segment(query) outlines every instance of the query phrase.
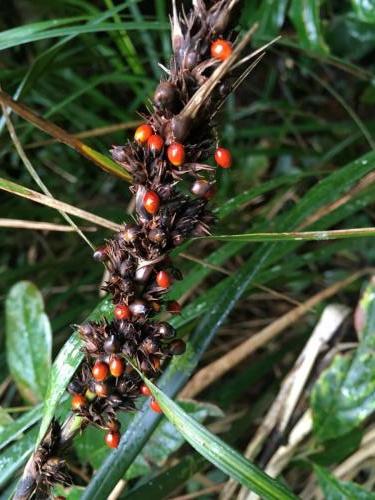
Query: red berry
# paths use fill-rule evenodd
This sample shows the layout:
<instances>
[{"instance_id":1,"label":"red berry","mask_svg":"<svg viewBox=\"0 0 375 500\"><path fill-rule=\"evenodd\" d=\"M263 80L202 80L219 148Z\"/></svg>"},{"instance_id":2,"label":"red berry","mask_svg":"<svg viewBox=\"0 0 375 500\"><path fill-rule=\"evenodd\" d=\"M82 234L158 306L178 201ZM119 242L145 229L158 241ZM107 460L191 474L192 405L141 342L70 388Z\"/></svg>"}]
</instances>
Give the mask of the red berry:
<instances>
[{"instance_id":1,"label":"red berry","mask_svg":"<svg viewBox=\"0 0 375 500\"><path fill-rule=\"evenodd\" d=\"M211 43L211 56L215 59L222 61L226 60L232 53L232 44L228 41L222 39L218 39Z\"/></svg>"},{"instance_id":2,"label":"red berry","mask_svg":"<svg viewBox=\"0 0 375 500\"><path fill-rule=\"evenodd\" d=\"M184 163L185 157L185 150L183 145L179 143L172 143L168 148L167 153L168 159L172 165L176 166L180 166Z\"/></svg>"},{"instance_id":3,"label":"red berry","mask_svg":"<svg viewBox=\"0 0 375 500\"><path fill-rule=\"evenodd\" d=\"M105 436L105 441L106 445L110 448L117 448L119 444L120 440L120 433L115 431L109 431Z\"/></svg>"},{"instance_id":4,"label":"red berry","mask_svg":"<svg viewBox=\"0 0 375 500\"><path fill-rule=\"evenodd\" d=\"M155 154L161 151L164 145L164 141L162 137L159 135L153 134L148 138L147 145L151 152Z\"/></svg>"},{"instance_id":5,"label":"red berry","mask_svg":"<svg viewBox=\"0 0 375 500\"><path fill-rule=\"evenodd\" d=\"M142 384L140 388L140 391L143 396L151 396L151 392L149 388L144 384Z\"/></svg>"},{"instance_id":6,"label":"red berry","mask_svg":"<svg viewBox=\"0 0 375 500\"><path fill-rule=\"evenodd\" d=\"M119 320L125 320L123 319L129 320L131 316L130 310L128 306L124 304L117 304L115 307L114 312L114 316Z\"/></svg>"},{"instance_id":7,"label":"red berry","mask_svg":"<svg viewBox=\"0 0 375 500\"><path fill-rule=\"evenodd\" d=\"M147 191L143 199L143 205L145 209L148 213L153 215L156 214L159 209L160 203L160 199L158 195L154 192L152 191Z\"/></svg>"},{"instance_id":8,"label":"red berry","mask_svg":"<svg viewBox=\"0 0 375 500\"><path fill-rule=\"evenodd\" d=\"M135 132L134 139L138 142L142 144L146 143L149 138L153 133L153 131L152 127L148 124L143 124L138 127Z\"/></svg>"},{"instance_id":9,"label":"red berry","mask_svg":"<svg viewBox=\"0 0 375 500\"><path fill-rule=\"evenodd\" d=\"M95 380L100 382L105 380L108 376L109 372L109 368L107 364L107 363L100 361L96 361L92 369L92 373L93 377Z\"/></svg>"},{"instance_id":10,"label":"red berry","mask_svg":"<svg viewBox=\"0 0 375 500\"><path fill-rule=\"evenodd\" d=\"M156 277L156 281L159 287L164 288L169 288L169 287L171 283L171 279L169 275L166 271L159 271Z\"/></svg>"},{"instance_id":11,"label":"red berry","mask_svg":"<svg viewBox=\"0 0 375 500\"><path fill-rule=\"evenodd\" d=\"M232 157L231 152L227 149L220 147L215 151L215 160L218 165L219 166L223 168L230 168L232 164Z\"/></svg>"},{"instance_id":12,"label":"red berry","mask_svg":"<svg viewBox=\"0 0 375 500\"><path fill-rule=\"evenodd\" d=\"M167 303L167 311L172 314L180 314L182 308L178 301L170 301L168 302Z\"/></svg>"},{"instance_id":13,"label":"red berry","mask_svg":"<svg viewBox=\"0 0 375 500\"><path fill-rule=\"evenodd\" d=\"M79 410L83 408L87 404L87 400L84 395L79 394L75 394L72 398L71 403L72 409L75 410Z\"/></svg>"},{"instance_id":14,"label":"red berry","mask_svg":"<svg viewBox=\"0 0 375 500\"><path fill-rule=\"evenodd\" d=\"M123 359L120 357L113 356L110 360L109 367L110 372L112 376L117 377L115 378L120 377L123 373L125 368L125 364Z\"/></svg>"},{"instance_id":15,"label":"red berry","mask_svg":"<svg viewBox=\"0 0 375 500\"><path fill-rule=\"evenodd\" d=\"M158 403L153 399L152 399L150 403L150 407L154 412L158 413L162 413L162 411Z\"/></svg>"}]
</instances>

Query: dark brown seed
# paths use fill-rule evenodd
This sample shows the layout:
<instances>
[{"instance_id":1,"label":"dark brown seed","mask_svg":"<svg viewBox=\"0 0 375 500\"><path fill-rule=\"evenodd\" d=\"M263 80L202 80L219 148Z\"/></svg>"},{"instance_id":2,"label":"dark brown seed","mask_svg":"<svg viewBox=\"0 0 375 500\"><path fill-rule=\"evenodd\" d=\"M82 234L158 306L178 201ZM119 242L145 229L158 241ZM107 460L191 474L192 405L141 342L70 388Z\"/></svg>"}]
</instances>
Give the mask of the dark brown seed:
<instances>
[{"instance_id":1,"label":"dark brown seed","mask_svg":"<svg viewBox=\"0 0 375 500\"><path fill-rule=\"evenodd\" d=\"M95 384L95 392L97 396L101 398L105 398L109 396L111 392L111 388L109 384L104 382L98 382L96 383Z\"/></svg>"},{"instance_id":2,"label":"dark brown seed","mask_svg":"<svg viewBox=\"0 0 375 500\"><path fill-rule=\"evenodd\" d=\"M153 367L155 371L156 371L160 370L161 364L160 358L156 357L157 356L152 356L150 359Z\"/></svg>"},{"instance_id":3,"label":"dark brown seed","mask_svg":"<svg viewBox=\"0 0 375 500\"><path fill-rule=\"evenodd\" d=\"M101 262L105 261L108 257L107 252L107 247L105 246L103 246L96 249L93 255L94 260Z\"/></svg>"},{"instance_id":4,"label":"dark brown seed","mask_svg":"<svg viewBox=\"0 0 375 500\"><path fill-rule=\"evenodd\" d=\"M126 224L123 230L119 233L122 239L128 243L131 243L135 241L140 231L138 226L137 226L133 224Z\"/></svg>"},{"instance_id":5,"label":"dark brown seed","mask_svg":"<svg viewBox=\"0 0 375 500\"><path fill-rule=\"evenodd\" d=\"M197 196L201 197L205 197L211 188L211 184L206 180L204 179L200 179L195 181L191 189L191 192Z\"/></svg>"},{"instance_id":6,"label":"dark brown seed","mask_svg":"<svg viewBox=\"0 0 375 500\"><path fill-rule=\"evenodd\" d=\"M175 355L179 355L183 354L186 350L186 345L184 341L180 339L176 339L170 343L168 347L169 349L170 354Z\"/></svg>"},{"instance_id":7,"label":"dark brown seed","mask_svg":"<svg viewBox=\"0 0 375 500\"><path fill-rule=\"evenodd\" d=\"M148 234L148 237L152 242L160 244L164 242L166 238L166 236L165 232L158 228L154 228L156 229L152 229Z\"/></svg>"},{"instance_id":8,"label":"dark brown seed","mask_svg":"<svg viewBox=\"0 0 375 500\"><path fill-rule=\"evenodd\" d=\"M121 344L119 340L113 335L111 335L104 343L104 351L109 354L116 353L120 352L121 348Z\"/></svg>"},{"instance_id":9,"label":"dark brown seed","mask_svg":"<svg viewBox=\"0 0 375 500\"><path fill-rule=\"evenodd\" d=\"M88 323L84 323L86 324L80 325L78 327L78 331L81 337L85 337L91 335L93 332L93 326Z\"/></svg>"},{"instance_id":10,"label":"dark brown seed","mask_svg":"<svg viewBox=\"0 0 375 500\"><path fill-rule=\"evenodd\" d=\"M175 337L176 333L176 331L169 323L165 322L160 322L162 323L159 323L157 331L159 335L165 339L171 339Z\"/></svg>"},{"instance_id":11,"label":"dark brown seed","mask_svg":"<svg viewBox=\"0 0 375 500\"><path fill-rule=\"evenodd\" d=\"M136 317L148 315L146 314L149 312L149 308L146 302L141 300L136 300L130 304L129 307L132 315Z\"/></svg>"},{"instance_id":12,"label":"dark brown seed","mask_svg":"<svg viewBox=\"0 0 375 500\"><path fill-rule=\"evenodd\" d=\"M145 360L143 360L140 365L141 371L147 374L148 373L150 373L150 367L149 363Z\"/></svg>"},{"instance_id":13,"label":"dark brown seed","mask_svg":"<svg viewBox=\"0 0 375 500\"><path fill-rule=\"evenodd\" d=\"M197 52L193 51L190 51L185 57L184 64L185 62L185 67L190 70L194 68L197 64L198 59L197 56Z\"/></svg>"},{"instance_id":14,"label":"dark brown seed","mask_svg":"<svg viewBox=\"0 0 375 500\"><path fill-rule=\"evenodd\" d=\"M139 268L138 268L135 274L135 280L140 283L144 283L143 284L147 282L152 272L153 268L152 266L143 266Z\"/></svg>"},{"instance_id":15,"label":"dark brown seed","mask_svg":"<svg viewBox=\"0 0 375 500\"><path fill-rule=\"evenodd\" d=\"M79 380L72 380L69 384L67 388L68 392L73 395L74 394L83 394L84 392L84 388L82 384Z\"/></svg>"},{"instance_id":16,"label":"dark brown seed","mask_svg":"<svg viewBox=\"0 0 375 500\"><path fill-rule=\"evenodd\" d=\"M108 403L112 405L113 406L120 406L122 403L122 398L117 394L110 394L107 399Z\"/></svg>"},{"instance_id":17,"label":"dark brown seed","mask_svg":"<svg viewBox=\"0 0 375 500\"><path fill-rule=\"evenodd\" d=\"M173 234L172 235L172 240L174 245L177 246L181 245L184 242L185 238L180 234L175 234L177 233Z\"/></svg>"},{"instance_id":18,"label":"dark brown seed","mask_svg":"<svg viewBox=\"0 0 375 500\"><path fill-rule=\"evenodd\" d=\"M179 100L178 91L176 87L170 82L164 81L159 84L155 92L154 97L154 102L156 106L160 109L164 109L168 110L172 112L176 111L178 108Z\"/></svg>"},{"instance_id":19,"label":"dark brown seed","mask_svg":"<svg viewBox=\"0 0 375 500\"><path fill-rule=\"evenodd\" d=\"M150 354L153 353L157 352L159 348L158 344L150 338L146 338L142 343L142 347L145 352Z\"/></svg>"},{"instance_id":20,"label":"dark brown seed","mask_svg":"<svg viewBox=\"0 0 375 500\"><path fill-rule=\"evenodd\" d=\"M181 117L177 116L172 119L171 124L171 131L175 141L178 142L184 142L190 131L192 124L192 119L189 117Z\"/></svg>"}]
</instances>

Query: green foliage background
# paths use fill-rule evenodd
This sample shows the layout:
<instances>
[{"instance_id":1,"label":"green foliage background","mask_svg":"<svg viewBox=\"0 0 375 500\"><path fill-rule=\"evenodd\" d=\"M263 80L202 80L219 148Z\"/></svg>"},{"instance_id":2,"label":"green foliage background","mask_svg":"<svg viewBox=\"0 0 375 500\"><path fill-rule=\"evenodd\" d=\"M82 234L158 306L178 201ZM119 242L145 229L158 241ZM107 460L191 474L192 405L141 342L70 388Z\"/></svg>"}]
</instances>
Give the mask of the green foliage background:
<instances>
[{"instance_id":1,"label":"green foliage background","mask_svg":"<svg viewBox=\"0 0 375 500\"><path fill-rule=\"evenodd\" d=\"M232 149L235 160L232 170L219 172L216 204L219 221L214 232L225 235L373 227L375 144L374 102L375 1L245 0L240 22L243 29L258 21L259 27L252 44L255 48L281 34L282 38L268 52L262 62L224 108L218 123L221 142ZM86 133L85 142L102 153L132 136L134 125L163 73L157 62L168 64L170 50L167 0L113 2L109 0L11 0L0 5L0 83L4 90L72 134ZM4 304L0 333L1 420L0 425L0 482L7 496L14 488L17 472L33 449L42 415L46 426L56 409L60 416L66 414L68 404L58 404L70 375L81 359L71 325L83 321L99 304L97 291L103 269L92 261L90 247L74 233L46 232L3 228L0 220L2 240L0 289ZM211 361L258 330L246 327L248 320L276 318L285 312L285 303L259 299L259 286L267 286L299 302L351 273L374 265L375 247L368 231L368 237L329 241L280 240L259 242L202 240L182 249L201 262L175 257L186 278L171 291L172 298L190 297L182 315L175 320L175 326L190 339L187 354L169 366L159 386L171 397L178 392L198 365ZM314 417L314 436L285 473L295 493L302 488L294 478L296 469L307 480L315 460L315 472L326 498L348 498L361 487L351 483L341 485L323 466L333 466L356 449L374 408L373 293L369 287L365 306L369 316L359 347L346 356L336 356L313 389L311 400ZM219 484L227 478L181 441L171 444L157 417L145 409L133 419L133 437L108 458L99 440L94 462L92 449L79 439L69 460L92 476L93 467L100 470L84 494L85 480L78 475L68 498L105 498L120 478L130 478L128 498L148 498L156 474L161 499L183 484L187 493L199 488L193 473L203 470L207 478ZM216 382L199 397L215 406L191 404L186 413L213 419L225 414L246 413L228 428L224 440L242 452L256 428L255 422L268 408L284 375L289 371L319 317L323 303L271 346L233 369L230 376ZM66 146L54 142L28 123L11 114L17 134L39 176L56 198L121 224L131 197L125 182L107 174ZM58 212L0 190L2 218L65 224ZM0 141L0 176L39 191L16 153L2 119ZM359 279L340 293L339 300L353 309L365 283ZM97 246L111 233L98 226L86 235ZM322 463L314 452L322 445L330 462ZM99 307L99 314L112 314L106 302ZM41 408L46 390L51 404ZM351 400L341 397L346 383ZM328 408L327 394L338 394ZM139 454L145 442L152 453ZM162 441L165 453L154 458ZM357 338L352 330L346 334L350 342ZM362 498L374 498L361 488ZM92 226L90 222L79 221L82 226Z\"/></svg>"}]
</instances>

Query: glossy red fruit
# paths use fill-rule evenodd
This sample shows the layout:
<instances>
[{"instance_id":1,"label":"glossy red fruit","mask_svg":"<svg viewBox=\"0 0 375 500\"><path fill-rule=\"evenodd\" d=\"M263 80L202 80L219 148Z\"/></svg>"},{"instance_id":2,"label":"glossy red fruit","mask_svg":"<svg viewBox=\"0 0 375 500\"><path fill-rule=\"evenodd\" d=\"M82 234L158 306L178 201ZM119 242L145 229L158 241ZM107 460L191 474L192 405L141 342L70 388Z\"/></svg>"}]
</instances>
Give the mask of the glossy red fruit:
<instances>
[{"instance_id":1,"label":"glossy red fruit","mask_svg":"<svg viewBox=\"0 0 375 500\"><path fill-rule=\"evenodd\" d=\"M103 381L108 377L109 373L109 368L107 363L100 361L96 361L92 369L92 374L94 379L99 382Z\"/></svg>"},{"instance_id":2,"label":"glossy red fruit","mask_svg":"<svg viewBox=\"0 0 375 500\"><path fill-rule=\"evenodd\" d=\"M144 124L139 126L136 130L134 135L134 139L138 142L142 144L146 143L151 135L153 134L153 130L151 126L148 124Z\"/></svg>"},{"instance_id":3,"label":"glossy red fruit","mask_svg":"<svg viewBox=\"0 0 375 500\"><path fill-rule=\"evenodd\" d=\"M223 39L218 39L211 43L211 57L220 61L224 61L232 54L233 48L232 50L232 45L230 42Z\"/></svg>"},{"instance_id":4,"label":"glossy red fruit","mask_svg":"<svg viewBox=\"0 0 375 500\"><path fill-rule=\"evenodd\" d=\"M232 165L232 157L231 152L227 149L220 147L215 151L215 155L214 155L217 165L223 168L230 168Z\"/></svg>"},{"instance_id":5,"label":"glossy red fruit","mask_svg":"<svg viewBox=\"0 0 375 500\"><path fill-rule=\"evenodd\" d=\"M164 288L169 288L169 287L171 284L171 280L170 276L167 272L162 270L163 271L159 271L156 277L156 281L159 287Z\"/></svg>"},{"instance_id":6,"label":"glossy red fruit","mask_svg":"<svg viewBox=\"0 0 375 500\"><path fill-rule=\"evenodd\" d=\"M176 301L171 301L167 302L167 311L172 314L180 314L182 309L181 305Z\"/></svg>"},{"instance_id":7,"label":"glossy red fruit","mask_svg":"<svg viewBox=\"0 0 375 500\"><path fill-rule=\"evenodd\" d=\"M148 138L147 145L151 152L155 154L160 152L164 146L164 142L163 138L160 135L154 134Z\"/></svg>"},{"instance_id":8,"label":"glossy red fruit","mask_svg":"<svg viewBox=\"0 0 375 500\"><path fill-rule=\"evenodd\" d=\"M175 166L180 166L184 163L185 157L185 150L183 145L179 143L175 142L177 143L172 143L168 148L167 152L167 156L170 163Z\"/></svg>"},{"instance_id":9,"label":"glossy red fruit","mask_svg":"<svg viewBox=\"0 0 375 500\"><path fill-rule=\"evenodd\" d=\"M87 400L84 395L79 394L75 394L72 398L71 403L72 409L75 410L79 410L83 408L83 407L87 405Z\"/></svg>"},{"instance_id":10,"label":"glossy red fruit","mask_svg":"<svg viewBox=\"0 0 375 500\"><path fill-rule=\"evenodd\" d=\"M162 411L158 403L153 399L152 399L150 403L150 407L154 412L158 413L162 413Z\"/></svg>"},{"instance_id":11,"label":"glossy red fruit","mask_svg":"<svg viewBox=\"0 0 375 500\"><path fill-rule=\"evenodd\" d=\"M123 358L115 356L112 356L109 363L109 369L112 376L117 377L115 378L120 377L123 373L125 369L125 364Z\"/></svg>"},{"instance_id":12,"label":"glossy red fruit","mask_svg":"<svg viewBox=\"0 0 375 500\"><path fill-rule=\"evenodd\" d=\"M140 391L143 396L147 396L147 397L151 396L151 392L149 388L144 384L142 384L140 388Z\"/></svg>"},{"instance_id":13,"label":"glossy red fruit","mask_svg":"<svg viewBox=\"0 0 375 500\"><path fill-rule=\"evenodd\" d=\"M120 433L115 431L109 431L105 436L105 442L108 447L114 449L118 447L120 440Z\"/></svg>"},{"instance_id":14,"label":"glossy red fruit","mask_svg":"<svg viewBox=\"0 0 375 500\"><path fill-rule=\"evenodd\" d=\"M114 311L114 315L116 319L121 320L129 320L131 316L130 310L128 306L124 304L117 304L115 307Z\"/></svg>"},{"instance_id":15,"label":"glossy red fruit","mask_svg":"<svg viewBox=\"0 0 375 500\"><path fill-rule=\"evenodd\" d=\"M154 192L152 191L147 191L143 199L143 205L145 209L149 214L153 215L157 213L159 209L160 205L160 199L158 195Z\"/></svg>"}]
</instances>

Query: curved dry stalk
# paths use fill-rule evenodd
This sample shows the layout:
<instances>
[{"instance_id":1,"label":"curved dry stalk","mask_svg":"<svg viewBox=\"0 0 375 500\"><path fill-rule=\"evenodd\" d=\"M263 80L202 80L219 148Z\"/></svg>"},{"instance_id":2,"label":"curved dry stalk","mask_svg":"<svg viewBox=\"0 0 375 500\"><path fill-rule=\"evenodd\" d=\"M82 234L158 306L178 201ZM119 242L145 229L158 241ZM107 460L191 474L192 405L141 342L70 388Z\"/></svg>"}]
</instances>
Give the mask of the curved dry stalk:
<instances>
[{"instance_id":1,"label":"curved dry stalk","mask_svg":"<svg viewBox=\"0 0 375 500\"><path fill-rule=\"evenodd\" d=\"M223 356L203 368L195 374L180 394L181 398L190 398L194 397L245 359L259 348L267 343L314 308L318 304L330 297L334 296L337 292L369 272L369 269L354 273L345 279L334 284L318 293L303 303L282 316L262 330Z\"/></svg>"},{"instance_id":2,"label":"curved dry stalk","mask_svg":"<svg viewBox=\"0 0 375 500\"><path fill-rule=\"evenodd\" d=\"M46 222L32 221L17 219L0 218L0 227L5 228L26 229L30 230L45 231L68 232L76 232L75 228L69 225L65 225ZM80 231L94 232L98 229L94 227L80 227Z\"/></svg>"},{"instance_id":3,"label":"curved dry stalk","mask_svg":"<svg viewBox=\"0 0 375 500\"><path fill-rule=\"evenodd\" d=\"M93 214L87 211L80 209L69 204L50 197L25 187L14 182L0 177L0 190L5 191L57 210L62 211L97 225L117 232L122 226L102 217Z\"/></svg>"}]
</instances>

